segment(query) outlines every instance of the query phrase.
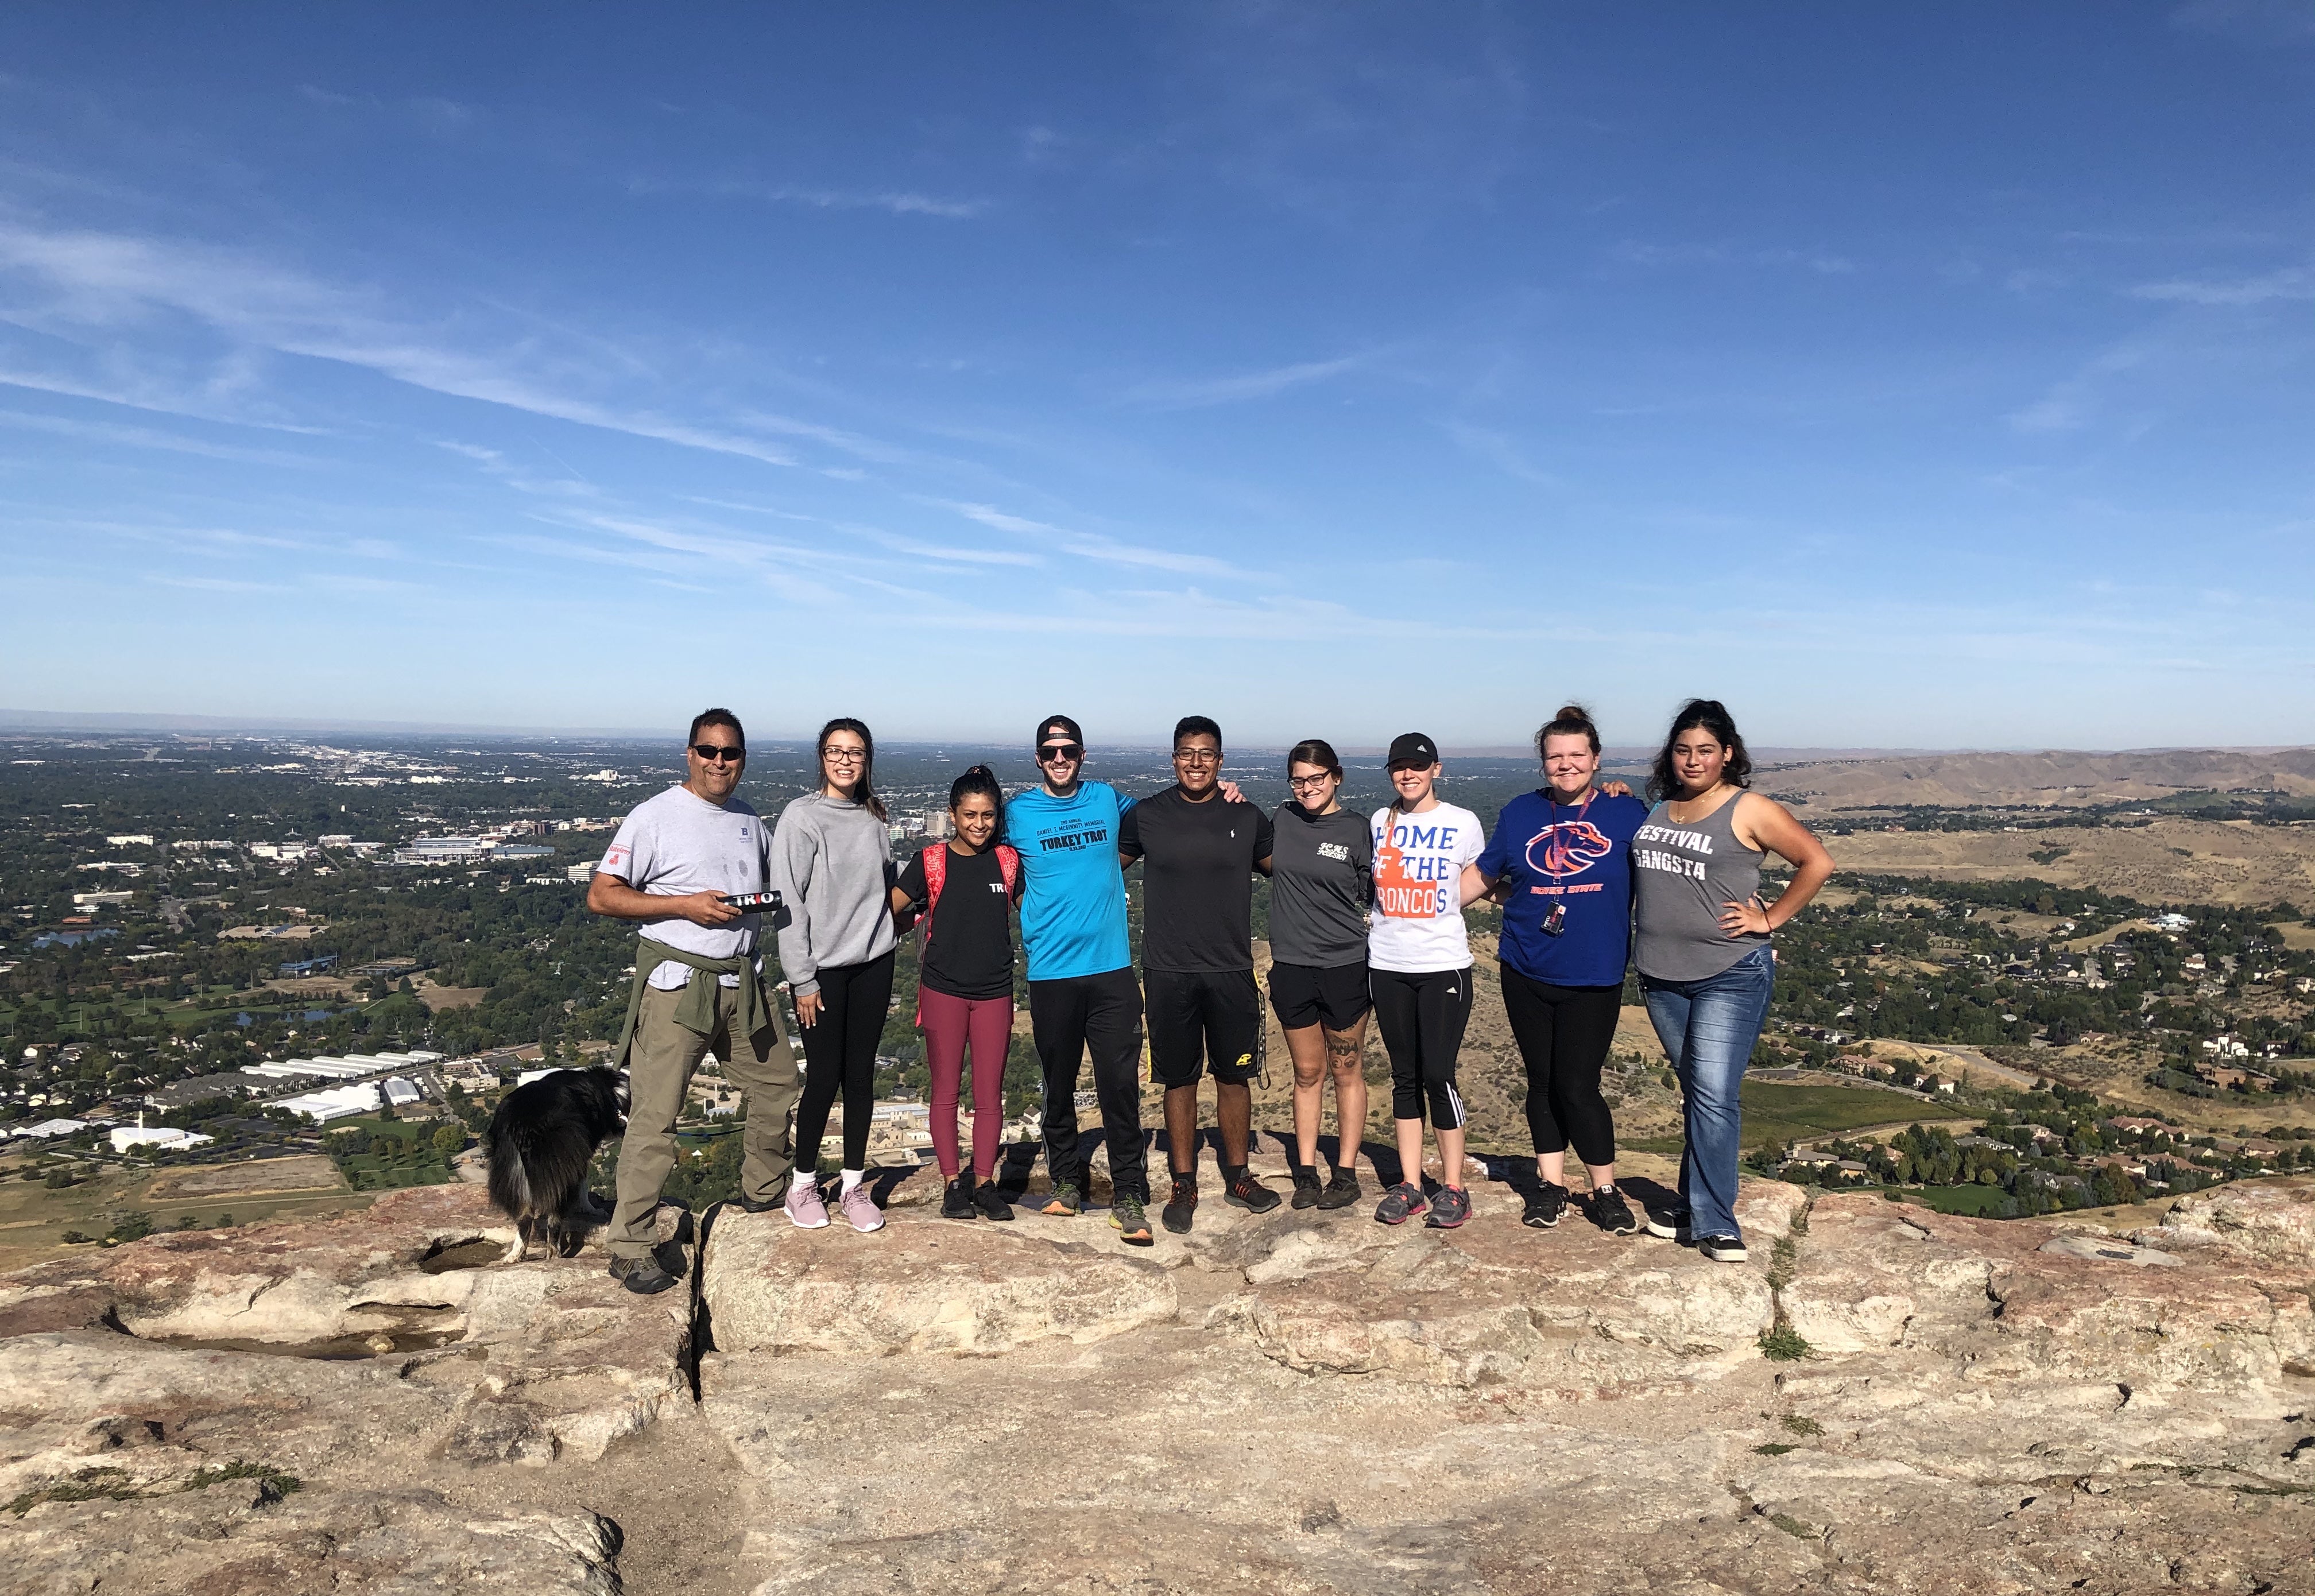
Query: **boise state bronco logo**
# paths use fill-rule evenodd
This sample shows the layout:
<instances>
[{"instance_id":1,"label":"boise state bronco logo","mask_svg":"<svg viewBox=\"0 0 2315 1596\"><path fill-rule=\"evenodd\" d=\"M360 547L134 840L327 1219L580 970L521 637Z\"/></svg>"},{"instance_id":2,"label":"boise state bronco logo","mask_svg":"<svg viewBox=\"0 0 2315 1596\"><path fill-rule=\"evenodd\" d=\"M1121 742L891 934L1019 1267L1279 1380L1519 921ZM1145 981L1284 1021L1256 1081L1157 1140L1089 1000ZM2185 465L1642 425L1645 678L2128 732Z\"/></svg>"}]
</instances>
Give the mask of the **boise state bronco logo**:
<instances>
[{"instance_id":1,"label":"boise state bronco logo","mask_svg":"<svg viewBox=\"0 0 2315 1596\"><path fill-rule=\"evenodd\" d=\"M1527 862L1537 873L1555 877L1580 874L1612 851L1612 841L1592 822L1579 820L1558 822L1546 828L1529 841L1526 850Z\"/></svg>"}]
</instances>

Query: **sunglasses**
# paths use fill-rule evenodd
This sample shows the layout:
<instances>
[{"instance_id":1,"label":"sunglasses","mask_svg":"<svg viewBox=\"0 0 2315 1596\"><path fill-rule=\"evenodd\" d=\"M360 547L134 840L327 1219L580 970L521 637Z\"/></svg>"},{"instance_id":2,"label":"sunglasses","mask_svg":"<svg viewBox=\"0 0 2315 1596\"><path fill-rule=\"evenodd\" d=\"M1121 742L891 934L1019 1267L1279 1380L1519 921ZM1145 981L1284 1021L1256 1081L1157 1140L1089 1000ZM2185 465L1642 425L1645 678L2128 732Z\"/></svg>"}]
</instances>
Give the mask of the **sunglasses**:
<instances>
[{"instance_id":1,"label":"sunglasses","mask_svg":"<svg viewBox=\"0 0 2315 1596\"><path fill-rule=\"evenodd\" d=\"M1042 763L1080 760L1084 752L1083 745L1076 743L1043 746L1037 750L1037 759Z\"/></svg>"},{"instance_id":2,"label":"sunglasses","mask_svg":"<svg viewBox=\"0 0 2315 1596\"><path fill-rule=\"evenodd\" d=\"M740 746L697 744L692 746L691 752L703 761L712 763L720 761L736 763L742 762L746 757L744 748Z\"/></svg>"}]
</instances>

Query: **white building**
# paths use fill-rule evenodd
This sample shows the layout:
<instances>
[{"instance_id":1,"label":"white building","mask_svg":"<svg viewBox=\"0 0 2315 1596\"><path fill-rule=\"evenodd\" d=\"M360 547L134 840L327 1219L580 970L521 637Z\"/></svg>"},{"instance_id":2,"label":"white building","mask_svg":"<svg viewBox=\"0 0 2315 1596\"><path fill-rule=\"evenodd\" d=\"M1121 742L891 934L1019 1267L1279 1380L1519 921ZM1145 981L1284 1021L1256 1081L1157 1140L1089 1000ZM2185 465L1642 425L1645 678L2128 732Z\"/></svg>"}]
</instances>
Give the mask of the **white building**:
<instances>
[{"instance_id":1,"label":"white building","mask_svg":"<svg viewBox=\"0 0 2315 1596\"><path fill-rule=\"evenodd\" d=\"M134 1127L116 1127L110 1131L111 1145L116 1153L124 1153L137 1147L149 1147L168 1149L184 1148L210 1142L213 1137L174 1128L158 1127L146 1128L141 1124Z\"/></svg>"},{"instance_id":2,"label":"white building","mask_svg":"<svg viewBox=\"0 0 2315 1596\"><path fill-rule=\"evenodd\" d=\"M377 1086L367 1083L350 1083L282 1100L274 1105L320 1122L376 1111L382 1102Z\"/></svg>"}]
</instances>

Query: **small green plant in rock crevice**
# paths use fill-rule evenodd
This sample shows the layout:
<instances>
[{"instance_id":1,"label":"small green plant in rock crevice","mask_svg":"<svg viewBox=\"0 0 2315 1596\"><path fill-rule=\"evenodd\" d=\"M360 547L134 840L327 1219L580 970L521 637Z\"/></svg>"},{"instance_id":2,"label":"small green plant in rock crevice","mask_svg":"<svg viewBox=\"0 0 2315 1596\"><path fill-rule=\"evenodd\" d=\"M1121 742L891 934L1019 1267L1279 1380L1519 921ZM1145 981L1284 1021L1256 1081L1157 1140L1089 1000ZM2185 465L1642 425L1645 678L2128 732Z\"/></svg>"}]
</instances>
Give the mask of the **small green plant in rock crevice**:
<instances>
[{"instance_id":1,"label":"small green plant in rock crevice","mask_svg":"<svg viewBox=\"0 0 2315 1596\"><path fill-rule=\"evenodd\" d=\"M128 1472L116 1467L98 1466L80 1470L69 1478L22 1493L4 1504L4 1511L20 1519L32 1507L44 1503L84 1501L100 1499L129 1500L142 1494L129 1485Z\"/></svg>"},{"instance_id":2,"label":"small green plant in rock crevice","mask_svg":"<svg viewBox=\"0 0 2315 1596\"><path fill-rule=\"evenodd\" d=\"M1756 1343L1763 1355L1771 1361L1799 1361L1811 1355L1814 1348L1787 1323L1780 1321L1761 1334Z\"/></svg>"},{"instance_id":3,"label":"small green plant in rock crevice","mask_svg":"<svg viewBox=\"0 0 2315 1596\"><path fill-rule=\"evenodd\" d=\"M1756 1454L1771 1457L1782 1456L1800 1449L1792 1444L1777 1442L1761 1444L1752 1449Z\"/></svg>"},{"instance_id":4,"label":"small green plant in rock crevice","mask_svg":"<svg viewBox=\"0 0 2315 1596\"><path fill-rule=\"evenodd\" d=\"M1788 1433L1806 1437L1815 1437L1824 1435L1824 1427L1819 1422L1803 1415L1786 1414L1780 1416L1780 1423Z\"/></svg>"}]
</instances>

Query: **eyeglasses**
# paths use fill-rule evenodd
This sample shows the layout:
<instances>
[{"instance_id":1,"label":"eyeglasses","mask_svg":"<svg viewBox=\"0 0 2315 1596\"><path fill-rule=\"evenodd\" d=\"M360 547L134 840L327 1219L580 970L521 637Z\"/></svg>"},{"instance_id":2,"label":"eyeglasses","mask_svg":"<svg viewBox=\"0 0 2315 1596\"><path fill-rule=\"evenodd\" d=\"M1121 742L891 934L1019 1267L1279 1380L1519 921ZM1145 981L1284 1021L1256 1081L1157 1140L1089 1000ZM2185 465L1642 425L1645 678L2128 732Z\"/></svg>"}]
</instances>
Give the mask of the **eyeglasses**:
<instances>
[{"instance_id":1,"label":"eyeglasses","mask_svg":"<svg viewBox=\"0 0 2315 1596\"><path fill-rule=\"evenodd\" d=\"M1305 777L1290 777L1288 785L1291 790L1299 792L1321 790L1334 778L1331 773Z\"/></svg>"},{"instance_id":2,"label":"eyeglasses","mask_svg":"<svg viewBox=\"0 0 2315 1596\"><path fill-rule=\"evenodd\" d=\"M1080 759L1084 752L1082 745L1075 743L1043 746L1037 750L1037 758L1040 763L1075 761Z\"/></svg>"},{"instance_id":3,"label":"eyeglasses","mask_svg":"<svg viewBox=\"0 0 2315 1596\"><path fill-rule=\"evenodd\" d=\"M1195 766L1218 765L1222 758L1220 749L1175 749L1172 757L1175 762Z\"/></svg>"},{"instance_id":4,"label":"eyeglasses","mask_svg":"<svg viewBox=\"0 0 2315 1596\"><path fill-rule=\"evenodd\" d=\"M742 762L746 757L744 748L737 745L721 745L697 744L692 746L691 752L704 762Z\"/></svg>"},{"instance_id":5,"label":"eyeglasses","mask_svg":"<svg viewBox=\"0 0 2315 1596\"><path fill-rule=\"evenodd\" d=\"M848 765L863 764L868 757L865 750L829 749L823 751L821 757L828 763Z\"/></svg>"}]
</instances>

